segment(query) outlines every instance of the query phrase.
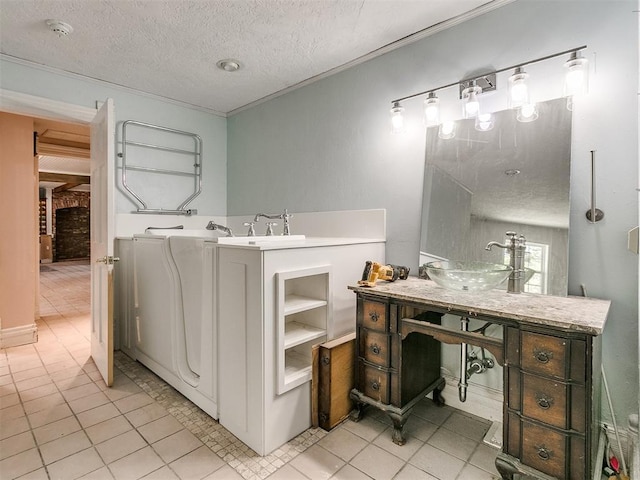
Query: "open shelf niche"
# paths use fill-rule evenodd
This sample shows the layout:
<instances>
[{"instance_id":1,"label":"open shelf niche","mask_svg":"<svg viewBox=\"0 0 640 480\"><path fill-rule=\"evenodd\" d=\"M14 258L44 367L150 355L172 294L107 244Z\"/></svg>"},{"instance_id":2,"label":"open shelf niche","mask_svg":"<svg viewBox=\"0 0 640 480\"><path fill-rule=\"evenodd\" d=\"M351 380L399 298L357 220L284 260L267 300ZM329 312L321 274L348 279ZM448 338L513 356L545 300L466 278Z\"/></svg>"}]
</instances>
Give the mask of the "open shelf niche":
<instances>
[{"instance_id":1,"label":"open shelf niche","mask_svg":"<svg viewBox=\"0 0 640 480\"><path fill-rule=\"evenodd\" d=\"M277 293L276 317L277 329L277 393L282 394L306 382L311 381L312 367L312 346L331 338L330 328L332 324L331 277L331 265L286 271L276 273Z\"/></svg>"}]
</instances>

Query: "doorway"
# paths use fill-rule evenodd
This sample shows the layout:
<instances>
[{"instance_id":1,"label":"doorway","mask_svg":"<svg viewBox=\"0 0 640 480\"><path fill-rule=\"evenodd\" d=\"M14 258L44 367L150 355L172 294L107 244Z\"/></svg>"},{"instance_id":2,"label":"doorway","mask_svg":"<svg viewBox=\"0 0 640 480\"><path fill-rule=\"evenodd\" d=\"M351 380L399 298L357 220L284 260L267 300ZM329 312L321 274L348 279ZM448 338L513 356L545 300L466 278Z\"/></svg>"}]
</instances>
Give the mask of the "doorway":
<instances>
[{"instance_id":1,"label":"doorway","mask_svg":"<svg viewBox=\"0 0 640 480\"><path fill-rule=\"evenodd\" d=\"M53 207L50 196L47 203L46 189L57 190L57 194L61 195L66 191L68 196L85 197L82 201L62 200L62 206L76 206L89 207L90 184L90 125L96 115L97 110L6 90L0 89L0 111L29 118L34 122L34 141L38 142L39 163L43 163L43 169L38 165L33 169L41 171L39 180L46 183L36 183L36 199L42 197L39 208L43 210L43 215L37 219L37 233L48 234L52 236L55 225L51 212ZM45 242L41 247L41 257L45 257L45 262L39 264L45 269L55 269L57 286L64 281L77 282L72 271L77 270L88 269L90 262L85 253L81 254L84 258L76 258L53 267L54 253L55 248L53 242L49 245ZM52 302L42 300L42 294L49 289L48 295L55 290L51 285L51 281L41 282L39 268L35 268L36 303L39 298L42 302L41 315L52 313ZM79 294L76 287L71 285L66 288L58 288L62 296L79 307ZM29 265L24 265L24 273L33 271ZM61 310L69 312L74 308L58 306ZM30 183L22 187L28 191L34 185ZM88 288L90 280L86 280L84 289ZM50 215L45 215L48 206ZM51 259L46 259L48 250ZM86 311L86 307L80 307L81 311ZM100 210L100 215L106 214ZM88 300L90 308L90 294Z\"/></svg>"}]
</instances>

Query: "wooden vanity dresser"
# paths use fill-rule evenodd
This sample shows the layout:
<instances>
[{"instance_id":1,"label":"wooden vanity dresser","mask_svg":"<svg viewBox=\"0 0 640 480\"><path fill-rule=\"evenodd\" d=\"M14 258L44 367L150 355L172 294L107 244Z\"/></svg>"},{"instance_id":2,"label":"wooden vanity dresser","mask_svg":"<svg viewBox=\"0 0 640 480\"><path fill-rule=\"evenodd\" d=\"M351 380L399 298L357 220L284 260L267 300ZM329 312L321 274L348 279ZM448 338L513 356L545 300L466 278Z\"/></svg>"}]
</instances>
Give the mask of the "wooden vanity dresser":
<instances>
[{"instance_id":1,"label":"wooden vanity dresser","mask_svg":"<svg viewBox=\"0 0 640 480\"><path fill-rule=\"evenodd\" d=\"M401 446L404 442L403 427L414 405L432 391L435 403L442 403L440 393L445 386L440 373L440 343L475 345L487 349L504 368L503 448L496 460L496 467L503 479L512 479L515 473L534 475L540 478L583 480L592 476L597 450L600 409L600 342L610 304L608 300L526 294L511 294L496 289L477 293L447 290L430 281L412 277L391 283L379 282L375 287L349 286L357 295L356 359L356 383L350 397L358 404L351 419L358 421L362 416L366 404L388 413L394 425L392 440ZM502 325L502 339L442 326L441 319L446 314Z\"/></svg>"}]
</instances>

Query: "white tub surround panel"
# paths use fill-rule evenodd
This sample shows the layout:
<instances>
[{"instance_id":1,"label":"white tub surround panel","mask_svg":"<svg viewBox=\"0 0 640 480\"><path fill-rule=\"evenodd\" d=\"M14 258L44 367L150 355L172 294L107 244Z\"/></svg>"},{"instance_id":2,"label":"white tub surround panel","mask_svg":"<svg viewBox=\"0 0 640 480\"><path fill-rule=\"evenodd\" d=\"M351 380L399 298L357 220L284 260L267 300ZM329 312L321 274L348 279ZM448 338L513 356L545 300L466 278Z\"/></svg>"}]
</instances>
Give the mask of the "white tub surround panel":
<instances>
[{"instance_id":1,"label":"white tub surround panel","mask_svg":"<svg viewBox=\"0 0 640 480\"><path fill-rule=\"evenodd\" d=\"M309 237L337 237L382 239L386 238L386 209L351 210L319 212L298 212L293 208L288 208L288 213L292 215L290 222L291 235L303 234ZM236 235L247 235L248 227L244 226L244 222L254 222L255 213L251 215L229 216L227 220ZM267 221L275 221L278 225L274 227L274 233L279 236L283 230L282 220L278 219L272 220L260 218L254 227L257 235L265 235ZM264 211L260 213L275 214L280 214L284 211Z\"/></svg>"},{"instance_id":2,"label":"white tub surround panel","mask_svg":"<svg viewBox=\"0 0 640 480\"><path fill-rule=\"evenodd\" d=\"M282 370L286 354L292 353L310 365L310 347L314 342L310 335L298 346L281 339L282 332L291 332L291 321L306 325L310 331L323 330L315 343L331 339L355 330L355 301L346 286L360 279L366 261L373 259L384 262L384 241L362 243L361 239L308 239L290 244L218 245L219 293L218 297L219 355L220 366L218 390L219 394L220 423L260 455L266 455L309 427L311 420L310 374L301 382ZM295 308L279 306L278 288L286 290L286 294L305 297L305 306L296 318ZM296 351L278 352L278 345L294 346ZM286 368L293 367L286 359ZM303 367L297 371L304 376Z\"/></svg>"}]
</instances>

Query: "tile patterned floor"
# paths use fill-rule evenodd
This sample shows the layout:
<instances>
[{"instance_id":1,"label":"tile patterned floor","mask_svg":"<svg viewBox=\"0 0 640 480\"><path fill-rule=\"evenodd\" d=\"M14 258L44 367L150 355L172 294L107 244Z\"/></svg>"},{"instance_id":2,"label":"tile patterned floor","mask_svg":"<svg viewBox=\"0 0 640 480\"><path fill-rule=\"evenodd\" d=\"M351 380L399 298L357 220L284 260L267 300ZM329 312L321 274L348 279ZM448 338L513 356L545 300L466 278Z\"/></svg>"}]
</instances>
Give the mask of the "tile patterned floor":
<instances>
[{"instance_id":1,"label":"tile patterned floor","mask_svg":"<svg viewBox=\"0 0 640 480\"><path fill-rule=\"evenodd\" d=\"M490 425L487 421L447 407L437 408L428 399L418 404L406 425L407 443L400 448L391 442L391 424L384 415L371 410L358 424L347 420L330 432L319 429L310 429L266 457L260 457L202 411L147 369L118 351L115 356L116 372L114 386L107 388L90 357L89 332L90 298L89 265L71 262L66 264L50 264L41 273L41 319L37 322L39 339L36 344L0 350L0 479L123 479L294 480L367 480L486 480L498 478L493 463L498 450L481 443Z\"/></svg>"}]
</instances>

